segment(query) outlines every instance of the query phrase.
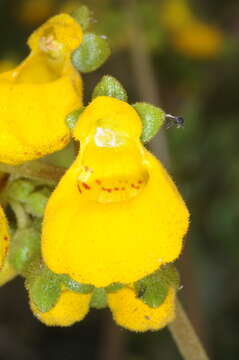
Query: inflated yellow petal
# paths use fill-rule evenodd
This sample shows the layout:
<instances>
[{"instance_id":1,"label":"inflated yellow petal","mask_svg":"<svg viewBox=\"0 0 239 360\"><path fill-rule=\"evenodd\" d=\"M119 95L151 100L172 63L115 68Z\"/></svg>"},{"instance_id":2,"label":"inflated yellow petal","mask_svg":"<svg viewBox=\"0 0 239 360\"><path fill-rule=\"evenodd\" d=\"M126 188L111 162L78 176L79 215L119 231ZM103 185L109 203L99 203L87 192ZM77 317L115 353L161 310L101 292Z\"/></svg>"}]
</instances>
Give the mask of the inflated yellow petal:
<instances>
[{"instance_id":1,"label":"inflated yellow petal","mask_svg":"<svg viewBox=\"0 0 239 360\"><path fill-rule=\"evenodd\" d=\"M91 298L91 294L81 294L70 291L63 291L56 305L49 311L45 313L40 312L35 305L31 301L30 306L34 314L40 321L49 326L59 326L63 327L72 325L76 322L81 321L85 317L89 310L89 303Z\"/></svg>"},{"instance_id":2,"label":"inflated yellow petal","mask_svg":"<svg viewBox=\"0 0 239 360\"><path fill-rule=\"evenodd\" d=\"M6 256L8 251L9 243L9 236L7 220L4 213L3 209L0 206L0 269L3 267Z\"/></svg>"},{"instance_id":3,"label":"inflated yellow petal","mask_svg":"<svg viewBox=\"0 0 239 360\"><path fill-rule=\"evenodd\" d=\"M197 58L209 58L213 57L219 53L222 49L224 40L223 35L220 30L212 26L204 24L196 21L189 24L183 28L178 31L173 37L173 41L176 48L185 55Z\"/></svg>"},{"instance_id":4,"label":"inflated yellow petal","mask_svg":"<svg viewBox=\"0 0 239 360\"><path fill-rule=\"evenodd\" d=\"M119 325L127 329L134 331L141 332L149 330L158 330L166 326L170 322L174 319L175 313L175 290L172 288L170 288L167 296L162 304L157 308L152 308L144 304L141 300L137 298L133 289L128 288L124 288L116 292L110 293L108 296L108 303L113 315L115 322Z\"/></svg>"},{"instance_id":5,"label":"inflated yellow petal","mask_svg":"<svg viewBox=\"0 0 239 360\"><path fill-rule=\"evenodd\" d=\"M0 161L14 164L38 158L63 148L68 142L70 138L70 132L65 123L65 118L68 113L81 106L82 96L82 84L80 76L71 63L70 57L73 50L80 45L83 36L81 28L75 20L68 15L62 14L52 18L32 34L28 42L32 51L26 60L13 70L0 75L0 90L1 94L0 107Z\"/></svg>"},{"instance_id":6,"label":"inflated yellow petal","mask_svg":"<svg viewBox=\"0 0 239 360\"><path fill-rule=\"evenodd\" d=\"M77 281L103 287L115 282L126 283L133 282L153 272L163 264L175 260L181 252L184 235L188 226L188 211L174 184L163 167L155 157L145 150L139 141L141 125L140 120L135 110L129 105L119 100L110 98L101 97L95 99L83 113L76 128L75 136L81 140L81 149L78 157L61 181L50 198L46 210L43 228L42 249L44 260L50 269L56 273L65 273ZM96 111L91 113L91 107Z\"/></svg>"}]
</instances>

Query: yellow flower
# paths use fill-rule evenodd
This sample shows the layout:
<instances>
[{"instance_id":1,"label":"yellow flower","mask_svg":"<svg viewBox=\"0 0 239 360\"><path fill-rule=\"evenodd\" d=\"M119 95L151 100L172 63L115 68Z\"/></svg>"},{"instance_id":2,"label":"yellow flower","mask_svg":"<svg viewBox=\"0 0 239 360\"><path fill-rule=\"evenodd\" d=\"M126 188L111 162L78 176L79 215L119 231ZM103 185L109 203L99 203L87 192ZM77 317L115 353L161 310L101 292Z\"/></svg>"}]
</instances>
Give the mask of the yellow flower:
<instances>
[{"instance_id":1,"label":"yellow flower","mask_svg":"<svg viewBox=\"0 0 239 360\"><path fill-rule=\"evenodd\" d=\"M8 251L9 243L9 236L7 220L4 213L3 209L0 206L0 268L1 270L4 264L4 261L6 257Z\"/></svg>"},{"instance_id":2,"label":"yellow flower","mask_svg":"<svg viewBox=\"0 0 239 360\"><path fill-rule=\"evenodd\" d=\"M1 94L0 107L0 161L12 164L19 163L37 158L61 149L67 144L70 138L70 132L65 123L66 115L80 106L82 99L82 84L80 76L71 63L70 57L72 52L81 44L83 34L80 26L70 15L62 14L50 19L30 36L28 43L31 49L30 55L16 68L0 75L0 90Z\"/></svg>"},{"instance_id":3,"label":"yellow flower","mask_svg":"<svg viewBox=\"0 0 239 360\"><path fill-rule=\"evenodd\" d=\"M164 301L160 306L156 308L152 308L143 303L140 299L137 298L135 293L133 289L128 288L124 288L116 292L110 293L108 296L108 303L113 315L115 322L119 325L132 331L142 332L149 330L158 330L166 326L170 322L174 319L175 313L175 288L170 288L167 296Z\"/></svg>"},{"instance_id":4,"label":"yellow flower","mask_svg":"<svg viewBox=\"0 0 239 360\"><path fill-rule=\"evenodd\" d=\"M139 139L142 129L141 120L132 106L115 98L99 96L83 112L76 126L74 136L81 141L80 152L75 162L60 182L50 199L46 209L43 228L42 247L43 258L48 267L55 273L65 273L77 281L103 287L115 282L127 283L135 281L153 272L163 264L170 262L177 258L182 248L182 240L188 226L188 211L172 180L157 159L144 148Z\"/></svg>"},{"instance_id":5,"label":"yellow flower","mask_svg":"<svg viewBox=\"0 0 239 360\"><path fill-rule=\"evenodd\" d=\"M81 294L70 291L63 291L56 305L49 311L44 313L39 311L32 301L30 304L30 306L34 314L40 321L49 326L69 326L77 322L82 320L87 314L89 310L89 305L91 297L91 294Z\"/></svg>"},{"instance_id":6,"label":"yellow flower","mask_svg":"<svg viewBox=\"0 0 239 360\"><path fill-rule=\"evenodd\" d=\"M187 1L185 0L166 0L162 2L160 2L159 14L160 20L164 28L165 28L170 31L177 31L188 23L191 22L194 17L190 8Z\"/></svg>"},{"instance_id":7,"label":"yellow flower","mask_svg":"<svg viewBox=\"0 0 239 360\"><path fill-rule=\"evenodd\" d=\"M188 56L199 58L210 58L218 54L222 49L224 38L223 40L223 35L220 30L212 26L201 23L201 22L196 21L191 23L184 27L174 34L173 38L173 42L175 46L179 51Z\"/></svg>"}]
</instances>

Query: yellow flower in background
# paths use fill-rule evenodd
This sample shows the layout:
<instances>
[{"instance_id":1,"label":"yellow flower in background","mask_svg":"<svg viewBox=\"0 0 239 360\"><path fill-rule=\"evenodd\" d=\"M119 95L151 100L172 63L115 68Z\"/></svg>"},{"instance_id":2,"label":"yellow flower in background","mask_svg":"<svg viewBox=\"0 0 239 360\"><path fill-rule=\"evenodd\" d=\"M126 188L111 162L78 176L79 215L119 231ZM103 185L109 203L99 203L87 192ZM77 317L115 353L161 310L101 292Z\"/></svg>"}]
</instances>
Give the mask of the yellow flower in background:
<instances>
[{"instance_id":1,"label":"yellow flower in background","mask_svg":"<svg viewBox=\"0 0 239 360\"><path fill-rule=\"evenodd\" d=\"M209 24L207 24L199 20L197 16L190 7L189 1L185 0L166 0L160 4L160 21L162 25L169 33L170 40L175 49L187 56L193 57L201 59L210 58L218 54L222 49L224 41L223 33L217 28Z\"/></svg>"},{"instance_id":2,"label":"yellow flower in background","mask_svg":"<svg viewBox=\"0 0 239 360\"><path fill-rule=\"evenodd\" d=\"M24 24L30 26L36 26L45 21L49 16L53 15L57 2L56 0L25 0L20 2L19 6L17 8L17 13L16 15L19 21Z\"/></svg>"},{"instance_id":3,"label":"yellow flower in background","mask_svg":"<svg viewBox=\"0 0 239 360\"><path fill-rule=\"evenodd\" d=\"M28 43L31 49L30 55L16 68L11 71L0 74L0 90L1 94L0 107L0 161L12 164L19 163L37 158L61 149L69 142L70 132L65 123L66 115L81 105L82 97L82 82L80 76L73 66L70 59L71 53L81 44L83 35L80 25L71 17L66 14L61 14L50 19L30 36Z\"/></svg>"},{"instance_id":4,"label":"yellow flower in background","mask_svg":"<svg viewBox=\"0 0 239 360\"><path fill-rule=\"evenodd\" d=\"M99 287L103 287L115 282L126 283L133 282L153 272L163 264L175 260L181 252L184 236L188 227L188 211L176 187L167 173L158 160L145 149L140 141L142 127L141 120L133 107L122 101L111 97L99 96L83 111L74 131L75 138L79 140L81 145L78 157L62 179L49 200L45 214L42 242L42 252L45 263L53 272L67 274L77 281Z\"/></svg>"},{"instance_id":5,"label":"yellow flower in background","mask_svg":"<svg viewBox=\"0 0 239 360\"><path fill-rule=\"evenodd\" d=\"M63 327L72 325L76 322L81 321L87 314L89 310L89 305L91 297L91 294L80 294L70 291L63 291L56 305L49 311L44 313L38 310L36 306L31 301L30 306L34 315L43 323L49 326L59 326Z\"/></svg>"},{"instance_id":6,"label":"yellow flower in background","mask_svg":"<svg viewBox=\"0 0 239 360\"><path fill-rule=\"evenodd\" d=\"M159 17L160 21L164 28L170 31L176 31L183 27L192 21L194 17L190 8L187 0L166 0L162 2L160 2L159 9Z\"/></svg>"},{"instance_id":7,"label":"yellow flower in background","mask_svg":"<svg viewBox=\"0 0 239 360\"><path fill-rule=\"evenodd\" d=\"M218 54L222 50L223 46L224 38L222 32L218 28L195 21L179 30L173 37L173 41L175 48L184 54L192 57L199 58L210 58Z\"/></svg>"},{"instance_id":8,"label":"yellow flower in background","mask_svg":"<svg viewBox=\"0 0 239 360\"><path fill-rule=\"evenodd\" d=\"M4 264L4 261L6 257L8 251L9 243L9 236L7 220L4 213L3 209L0 206L0 268L1 270Z\"/></svg>"},{"instance_id":9,"label":"yellow flower in background","mask_svg":"<svg viewBox=\"0 0 239 360\"><path fill-rule=\"evenodd\" d=\"M136 331L141 332L149 330L158 330L164 327L174 319L175 315L175 289L171 287L168 292L168 294L164 301L160 306L156 308L152 308L142 302L136 295L133 289L128 288L124 288L116 292L110 293L108 296L108 303L113 315L113 317L116 323L121 326L132 331Z\"/></svg>"}]
</instances>

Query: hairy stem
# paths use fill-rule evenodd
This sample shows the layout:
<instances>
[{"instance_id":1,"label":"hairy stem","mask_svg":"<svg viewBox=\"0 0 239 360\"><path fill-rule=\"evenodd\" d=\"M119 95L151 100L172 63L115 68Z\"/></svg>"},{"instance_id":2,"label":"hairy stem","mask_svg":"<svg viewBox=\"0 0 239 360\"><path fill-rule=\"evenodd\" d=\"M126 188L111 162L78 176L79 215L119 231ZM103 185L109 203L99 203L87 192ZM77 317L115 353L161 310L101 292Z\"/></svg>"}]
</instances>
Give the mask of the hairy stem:
<instances>
[{"instance_id":1,"label":"hairy stem","mask_svg":"<svg viewBox=\"0 0 239 360\"><path fill-rule=\"evenodd\" d=\"M169 326L169 330L170 330L175 342L177 345L180 352L182 356L185 360L207 360L209 359L206 353L187 316L182 306L178 299L176 302L176 319Z\"/></svg>"},{"instance_id":2,"label":"hairy stem","mask_svg":"<svg viewBox=\"0 0 239 360\"><path fill-rule=\"evenodd\" d=\"M46 183L53 184L57 183L65 173L66 169L49 164L42 161L33 161L20 165L11 165L0 163L0 172L12 174L21 177L29 178L33 179L40 180Z\"/></svg>"}]
</instances>

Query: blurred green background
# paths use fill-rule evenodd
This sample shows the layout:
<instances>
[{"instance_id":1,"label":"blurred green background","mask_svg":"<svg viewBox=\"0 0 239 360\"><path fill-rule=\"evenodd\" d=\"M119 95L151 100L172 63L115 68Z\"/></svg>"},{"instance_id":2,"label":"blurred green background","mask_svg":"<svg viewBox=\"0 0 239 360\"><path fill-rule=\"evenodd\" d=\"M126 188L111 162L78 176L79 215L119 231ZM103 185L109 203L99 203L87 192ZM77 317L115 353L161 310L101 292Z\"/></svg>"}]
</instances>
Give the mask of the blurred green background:
<instances>
[{"instance_id":1,"label":"blurred green background","mask_svg":"<svg viewBox=\"0 0 239 360\"><path fill-rule=\"evenodd\" d=\"M112 47L112 57L99 71L85 76L85 102L89 100L93 88L103 74L110 74L118 78L128 91L130 103L140 100L156 102L169 113L185 117L184 129L171 128L164 131L167 139L156 138L151 146L152 150L157 153L171 173L183 195L191 212L191 222L190 231L185 241L185 250L178 263L181 274L183 288L179 295L211 358L218 360L226 359L235 360L239 358L239 283L237 279L239 268L239 228L236 224L239 220L239 161L239 103L238 99L239 39L239 8L237 0L154 0L122 1L108 0L84 0L84 4L89 6L95 19L93 29L98 33L107 35ZM113 324L109 310L91 311L85 320L69 328L47 328L31 315L22 279L18 278L1 288L0 305L0 360L56 359L141 360L177 360L181 358L167 328L157 333L134 334L122 329ZM30 33L50 16L61 11L70 11L77 5L78 1L50 0L0 0L0 72L14 67L28 52L26 40Z\"/></svg>"}]
</instances>

